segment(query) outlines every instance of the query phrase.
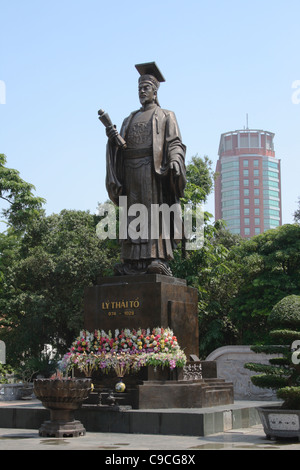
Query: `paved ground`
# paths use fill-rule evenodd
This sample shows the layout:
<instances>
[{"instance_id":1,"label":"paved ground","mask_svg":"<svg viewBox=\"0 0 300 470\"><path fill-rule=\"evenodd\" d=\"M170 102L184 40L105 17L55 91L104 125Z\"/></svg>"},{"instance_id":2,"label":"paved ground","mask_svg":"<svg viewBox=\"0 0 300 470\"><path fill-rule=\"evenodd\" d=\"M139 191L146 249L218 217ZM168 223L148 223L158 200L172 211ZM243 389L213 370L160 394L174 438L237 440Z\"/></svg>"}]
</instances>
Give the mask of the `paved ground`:
<instances>
[{"instance_id":1,"label":"paved ground","mask_svg":"<svg viewBox=\"0 0 300 470\"><path fill-rule=\"evenodd\" d=\"M190 436L174 436L131 434L101 433L88 433L84 436L76 438L64 438L60 439L50 438L41 438L38 434L37 430L9 429L0 428L0 450L98 450L107 451L109 455L113 455L115 451L119 456L121 451L127 451L125 455L130 455L130 452L135 455L134 451L141 451L152 450L159 451L165 450L181 452L187 451L190 455L199 450L300 450L300 442L287 440L281 441L267 440L263 431L262 426L258 425L250 428L226 431L227 432L211 435L206 437Z\"/></svg>"},{"instance_id":2,"label":"paved ground","mask_svg":"<svg viewBox=\"0 0 300 470\"><path fill-rule=\"evenodd\" d=\"M50 438L40 437L37 429L2 428L0 419L0 450L100 450L105 451L101 455L128 455L138 453L157 451L170 451L174 453L178 452L182 453L186 452L190 455L196 453L199 457L198 450L300 450L300 442L293 440L267 440L261 425L238 429L231 429L222 433L214 434L205 437L152 434L108 433L94 432L87 432L85 436L74 438ZM23 407L37 407L37 403L33 401L24 402L20 401L16 402L0 401L0 407L18 408ZM43 407L39 402L38 406Z\"/></svg>"}]
</instances>

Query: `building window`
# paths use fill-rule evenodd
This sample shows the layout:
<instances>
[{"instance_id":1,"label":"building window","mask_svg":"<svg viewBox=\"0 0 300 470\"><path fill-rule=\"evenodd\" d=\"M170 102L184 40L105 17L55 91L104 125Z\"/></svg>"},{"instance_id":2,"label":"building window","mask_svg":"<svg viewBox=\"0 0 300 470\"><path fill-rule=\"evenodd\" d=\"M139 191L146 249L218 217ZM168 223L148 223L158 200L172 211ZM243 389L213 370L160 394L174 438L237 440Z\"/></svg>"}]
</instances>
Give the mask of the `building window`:
<instances>
[{"instance_id":1,"label":"building window","mask_svg":"<svg viewBox=\"0 0 300 470\"><path fill-rule=\"evenodd\" d=\"M245 134L240 134L240 147L243 148L249 148L249 134L247 133Z\"/></svg>"},{"instance_id":2,"label":"building window","mask_svg":"<svg viewBox=\"0 0 300 470\"><path fill-rule=\"evenodd\" d=\"M249 189L244 189L244 196L249 196Z\"/></svg>"},{"instance_id":3,"label":"building window","mask_svg":"<svg viewBox=\"0 0 300 470\"><path fill-rule=\"evenodd\" d=\"M244 167L248 167L248 160L243 160L243 165Z\"/></svg>"},{"instance_id":4,"label":"building window","mask_svg":"<svg viewBox=\"0 0 300 470\"><path fill-rule=\"evenodd\" d=\"M250 211L249 208L244 208L244 215L249 215Z\"/></svg>"},{"instance_id":5,"label":"building window","mask_svg":"<svg viewBox=\"0 0 300 470\"><path fill-rule=\"evenodd\" d=\"M265 209L264 211L264 215L267 216L274 216L280 218L280 213L278 208L278 210L272 209Z\"/></svg>"},{"instance_id":6,"label":"building window","mask_svg":"<svg viewBox=\"0 0 300 470\"><path fill-rule=\"evenodd\" d=\"M250 228L245 228L244 231L245 235L250 235Z\"/></svg>"},{"instance_id":7,"label":"building window","mask_svg":"<svg viewBox=\"0 0 300 470\"><path fill-rule=\"evenodd\" d=\"M269 161L264 161L263 163L263 167L266 168L273 168L278 169L278 163Z\"/></svg>"},{"instance_id":8,"label":"building window","mask_svg":"<svg viewBox=\"0 0 300 470\"><path fill-rule=\"evenodd\" d=\"M222 204L222 208L226 208L230 207L233 208L238 208L240 205L240 201L235 199L231 199L233 200L223 201Z\"/></svg>"},{"instance_id":9,"label":"building window","mask_svg":"<svg viewBox=\"0 0 300 470\"><path fill-rule=\"evenodd\" d=\"M268 199L264 199L264 206L273 207L278 207L279 209L280 203L279 205L279 201L270 200Z\"/></svg>"},{"instance_id":10,"label":"building window","mask_svg":"<svg viewBox=\"0 0 300 470\"><path fill-rule=\"evenodd\" d=\"M267 180L264 181L264 186L269 186L275 188L279 188L279 183L275 181Z\"/></svg>"},{"instance_id":11,"label":"building window","mask_svg":"<svg viewBox=\"0 0 300 470\"><path fill-rule=\"evenodd\" d=\"M228 181L222 182L222 188L228 188L234 186L239 186L239 181L237 180L231 180L233 181Z\"/></svg>"},{"instance_id":12,"label":"building window","mask_svg":"<svg viewBox=\"0 0 300 470\"><path fill-rule=\"evenodd\" d=\"M276 179L277 180L278 180L279 174L273 171L271 171L267 170L269 171L265 171L263 172L263 176L264 176Z\"/></svg>"},{"instance_id":13,"label":"building window","mask_svg":"<svg viewBox=\"0 0 300 470\"><path fill-rule=\"evenodd\" d=\"M259 196L260 194L260 189L259 188L255 188L254 191L254 196Z\"/></svg>"},{"instance_id":14,"label":"building window","mask_svg":"<svg viewBox=\"0 0 300 470\"><path fill-rule=\"evenodd\" d=\"M259 175L259 170L258 169L254 169L253 172L254 177L258 177Z\"/></svg>"},{"instance_id":15,"label":"building window","mask_svg":"<svg viewBox=\"0 0 300 470\"><path fill-rule=\"evenodd\" d=\"M255 227L255 235L257 235L261 233L260 227Z\"/></svg>"},{"instance_id":16,"label":"building window","mask_svg":"<svg viewBox=\"0 0 300 470\"><path fill-rule=\"evenodd\" d=\"M259 146L259 138L258 134L250 134L250 147L253 148L258 148Z\"/></svg>"},{"instance_id":17,"label":"building window","mask_svg":"<svg viewBox=\"0 0 300 470\"><path fill-rule=\"evenodd\" d=\"M249 175L249 170L247 169L248 170L243 170L243 175L244 177L248 177Z\"/></svg>"},{"instance_id":18,"label":"building window","mask_svg":"<svg viewBox=\"0 0 300 470\"><path fill-rule=\"evenodd\" d=\"M250 225L250 219L248 218L244 218L244 225Z\"/></svg>"},{"instance_id":19,"label":"building window","mask_svg":"<svg viewBox=\"0 0 300 470\"><path fill-rule=\"evenodd\" d=\"M222 180L232 178L238 178L239 176L239 172L235 170L232 171L222 172Z\"/></svg>"},{"instance_id":20,"label":"building window","mask_svg":"<svg viewBox=\"0 0 300 470\"><path fill-rule=\"evenodd\" d=\"M255 208L254 210L254 214L256 215L260 215L260 209L259 208Z\"/></svg>"},{"instance_id":21,"label":"building window","mask_svg":"<svg viewBox=\"0 0 300 470\"><path fill-rule=\"evenodd\" d=\"M259 205L260 204L260 200L257 198L254 199L254 204L257 205Z\"/></svg>"},{"instance_id":22,"label":"building window","mask_svg":"<svg viewBox=\"0 0 300 470\"><path fill-rule=\"evenodd\" d=\"M245 187L246 186L249 186L249 180L248 179L244 179L243 183Z\"/></svg>"},{"instance_id":23,"label":"building window","mask_svg":"<svg viewBox=\"0 0 300 470\"><path fill-rule=\"evenodd\" d=\"M254 179L254 186L259 186L259 179Z\"/></svg>"},{"instance_id":24,"label":"building window","mask_svg":"<svg viewBox=\"0 0 300 470\"><path fill-rule=\"evenodd\" d=\"M239 197L240 193L239 190L232 190L230 191L223 191L222 193L222 197L223 199L229 197L227 198L232 197Z\"/></svg>"},{"instance_id":25,"label":"building window","mask_svg":"<svg viewBox=\"0 0 300 470\"><path fill-rule=\"evenodd\" d=\"M269 218L270 219L264 219L264 223L265 227L278 227L280 225L280 221L278 220L273 219Z\"/></svg>"},{"instance_id":26,"label":"building window","mask_svg":"<svg viewBox=\"0 0 300 470\"><path fill-rule=\"evenodd\" d=\"M255 221L255 225L260 225L260 218L255 218L254 221Z\"/></svg>"},{"instance_id":27,"label":"building window","mask_svg":"<svg viewBox=\"0 0 300 470\"><path fill-rule=\"evenodd\" d=\"M264 196L273 197L275 197L279 199L279 193L275 191L277 190L272 189L274 190L264 190L263 192Z\"/></svg>"},{"instance_id":28,"label":"building window","mask_svg":"<svg viewBox=\"0 0 300 470\"><path fill-rule=\"evenodd\" d=\"M226 222L227 226L231 228L231 227L235 227L235 226L239 227L240 225L240 219L238 218L233 218L235 219L230 219L226 220Z\"/></svg>"},{"instance_id":29,"label":"building window","mask_svg":"<svg viewBox=\"0 0 300 470\"><path fill-rule=\"evenodd\" d=\"M246 205L244 206L249 205L250 201L247 197L245 200L244 198L244 205Z\"/></svg>"},{"instance_id":30,"label":"building window","mask_svg":"<svg viewBox=\"0 0 300 470\"><path fill-rule=\"evenodd\" d=\"M238 209L232 209L230 210L223 210L222 213L222 217L225 218L233 216L240 216L240 210Z\"/></svg>"},{"instance_id":31,"label":"building window","mask_svg":"<svg viewBox=\"0 0 300 470\"><path fill-rule=\"evenodd\" d=\"M255 167L258 166L259 166L259 160L255 160L254 159L253 164Z\"/></svg>"},{"instance_id":32,"label":"building window","mask_svg":"<svg viewBox=\"0 0 300 470\"><path fill-rule=\"evenodd\" d=\"M239 168L239 162L237 161L232 161L234 162L230 162L222 163L222 170L232 169L235 168Z\"/></svg>"}]
</instances>

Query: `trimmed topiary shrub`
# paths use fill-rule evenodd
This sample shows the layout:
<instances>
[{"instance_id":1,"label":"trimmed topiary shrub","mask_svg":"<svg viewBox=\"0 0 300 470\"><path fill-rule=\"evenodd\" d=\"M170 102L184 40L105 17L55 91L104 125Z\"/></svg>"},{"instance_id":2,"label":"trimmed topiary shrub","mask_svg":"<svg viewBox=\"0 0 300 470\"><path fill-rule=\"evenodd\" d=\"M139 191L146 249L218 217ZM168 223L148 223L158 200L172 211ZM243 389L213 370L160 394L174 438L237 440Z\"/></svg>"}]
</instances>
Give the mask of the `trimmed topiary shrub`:
<instances>
[{"instance_id":1,"label":"trimmed topiary shrub","mask_svg":"<svg viewBox=\"0 0 300 470\"><path fill-rule=\"evenodd\" d=\"M294 353L296 348L292 349L293 343L297 340L300 346L300 296L292 295L284 298L274 306L268 320L270 327L277 327L269 333L274 340L275 345L254 346L250 348L255 352L263 352L267 354L279 354L280 356L269 360L269 364L249 363L245 364L245 368L260 373L251 377L252 384L262 388L271 388L276 391L277 397L283 400L283 409L300 410L300 364L297 364ZM300 361L300 349L299 351L299 363Z\"/></svg>"},{"instance_id":2,"label":"trimmed topiary shrub","mask_svg":"<svg viewBox=\"0 0 300 470\"><path fill-rule=\"evenodd\" d=\"M274 306L269 317L268 321L271 327L292 328L300 328L300 295L291 295L286 297L285 297Z\"/></svg>"}]
</instances>

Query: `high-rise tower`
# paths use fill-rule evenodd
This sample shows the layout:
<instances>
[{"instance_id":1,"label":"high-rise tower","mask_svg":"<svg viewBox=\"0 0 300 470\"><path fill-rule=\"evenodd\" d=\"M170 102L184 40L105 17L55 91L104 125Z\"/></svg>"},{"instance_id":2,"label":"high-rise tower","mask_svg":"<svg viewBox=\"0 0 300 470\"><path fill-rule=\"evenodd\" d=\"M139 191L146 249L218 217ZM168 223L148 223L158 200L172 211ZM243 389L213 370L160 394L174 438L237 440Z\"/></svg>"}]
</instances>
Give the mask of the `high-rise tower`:
<instances>
[{"instance_id":1,"label":"high-rise tower","mask_svg":"<svg viewBox=\"0 0 300 470\"><path fill-rule=\"evenodd\" d=\"M271 228L275 228L282 225L281 202L281 186L280 161L275 157L274 144L274 134L270 132L261 130L252 130L246 129L221 134L216 171L218 175L215 184L215 220L222 219L227 222L227 228L233 233L239 234L243 237L248 238L263 232Z\"/></svg>"}]
</instances>

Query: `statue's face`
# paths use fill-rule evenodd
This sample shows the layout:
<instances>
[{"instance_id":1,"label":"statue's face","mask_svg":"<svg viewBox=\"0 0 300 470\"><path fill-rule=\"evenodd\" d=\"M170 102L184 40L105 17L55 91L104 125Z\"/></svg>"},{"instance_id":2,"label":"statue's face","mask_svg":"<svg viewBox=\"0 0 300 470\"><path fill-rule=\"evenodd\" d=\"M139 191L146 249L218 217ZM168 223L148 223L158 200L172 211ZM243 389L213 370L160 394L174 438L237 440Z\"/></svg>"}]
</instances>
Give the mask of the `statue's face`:
<instances>
[{"instance_id":1,"label":"statue's face","mask_svg":"<svg viewBox=\"0 0 300 470\"><path fill-rule=\"evenodd\" d=\"M156 91L152 84L148 82L143 82L139 84L139 95L140 103L143 105L150 103L154 103L155 101L156 95Z\"/></svg>"}]
</instances>

